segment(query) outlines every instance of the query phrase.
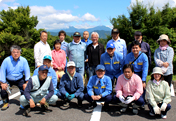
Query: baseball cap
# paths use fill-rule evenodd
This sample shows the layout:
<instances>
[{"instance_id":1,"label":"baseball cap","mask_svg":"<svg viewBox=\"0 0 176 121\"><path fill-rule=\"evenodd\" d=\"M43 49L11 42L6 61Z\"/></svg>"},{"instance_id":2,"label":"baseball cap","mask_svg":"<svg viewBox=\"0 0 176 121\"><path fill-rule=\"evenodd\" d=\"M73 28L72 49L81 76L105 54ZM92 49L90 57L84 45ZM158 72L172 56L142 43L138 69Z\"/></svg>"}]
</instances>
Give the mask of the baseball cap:
<instances>
[{"instance_id":1,"label":"baseball cap","mask_svg":"<svg viewBox=\"0 0 176 121\"><path fill-rule=\"evenodd\" d=\"M105 67L102 65L98 65L96 68L96 72L97 70L101 70L105 71Z\"/></svg>"},{"instance_id":2,"label":"baseball cap","mask_svg":"<svg viewBox=\"0 0 176 121\"><path fill-rule=\"evenodd\" d=\"M111 32L112 33L119 33L119 30L117 28L113 28Z\"/></svg>"},{"instance_id":3,"label":"baseball cap","mask_svg":"<svg viewBox=\"0 0 176 121\"><path fill-rule=\"evenodd\" d=\"M39 71L42 71L47 70L47 72L49 68L47 67L49 66L43 65L39 67Z\"/></svg>"},{"instance_id":4,"label":"baseball cap","mask_svg":"<svg viewBox=\"0 0 176 121\"><path fill-rule=\"evenodd\" d=\"M110 48L114 49L115 47L115 45L111 42L107 44L106 49Z\"/></svg>"},{"instance_id":5,"label":"baseball cap","mask_svg":"<svg viewBox=\"0 0 176 121\"><path fill-rule=\"evenodd\" d=\"M81 35L79 32L75 32L73 35L73 36L78 37L82 36Z\"/></svg>"},{"instance_id":6,"label":"baseball cap","mask_svg":"<svg viewBox=\"0 0 176 121\"><path fill-rule=\"evenodd\" d=\"M142 36L142 33L140 31L136 31L134 35L138 36Z\"/></svg>"},{"instance_id":7,"label":"baseball cap","mask_svg":"<svg viewBox=\"0 0 176 121\"><path fill-rule=\"evenodd\" d=\"M75 63L73 61L70 61L67 63L67 67L74 66L75 66Z\"/></svg>"},{"instance_id":8,"label":"baseball cap","mask_svg":"<svg viewBox=\"0 0 176 121\"><path fill-rule=\"evenodd\" d=\"M43 60L48 59L52 61L52 60L51 56L47 55L45 55L43 59Z\"/></svg>"}]
</instances>

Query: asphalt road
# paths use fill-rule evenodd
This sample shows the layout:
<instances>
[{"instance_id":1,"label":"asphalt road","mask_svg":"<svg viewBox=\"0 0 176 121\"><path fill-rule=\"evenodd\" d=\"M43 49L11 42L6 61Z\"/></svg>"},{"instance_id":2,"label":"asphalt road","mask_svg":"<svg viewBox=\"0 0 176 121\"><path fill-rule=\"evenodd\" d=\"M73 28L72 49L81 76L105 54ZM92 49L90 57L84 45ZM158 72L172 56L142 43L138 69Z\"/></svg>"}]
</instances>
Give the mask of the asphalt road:
<instances>
[{"instance_id":1,"label":"asphalt road","mask_svg":"<svg viewBox=\"0 0 176 121\"><path fill-rule=\"evenodd\" d=\"M62 101L60 100L58 101L56 106L51 106L48 108L52 110L52 112L43 114L40 113L40 108L37 107L33 109L32 110L30 113L31 117L26 117L22 116L22 114L23 110L20 110L19 107L19 96L16 97L10 100L10 105L8 109L4 111L2 111L0 110L0 121L17 121L15 120L22 121L26 121L30 120L35 121L79 121L90 121L91 117L93 112L86 112L85 109L88 105L88 103L87 101L83 101L83 108L79 109L78 109L76 104L77 100L75 99L73 99L69 109L65 110L61 109L60 106L62 103ZM158 116L152 117L148 114L149 112L147 105L145 105L145 110L139 110L139 111L138 115L133 115L131 109L128 109L127 112L126 112L122 114L119 112L120 108L120 106L116 105L110 105L110 109L111 108L109 112L100 111L95 113L95 116L99 114L101 115L100 120L101 121L118 121L116 120L123 121L139 121L158 120L163 120ZM167 117L167 121L172 121L176 120L176 97L172 97L172 101L171 103L172 109L168 112ZM13 87L12 94L12 95L17 92L20 91L15 87ZM94 119L95 120L92 119L92 121L98 121ZM2 107L2 105L0 105L0 109Z\"/></svg>"}]
</instances>

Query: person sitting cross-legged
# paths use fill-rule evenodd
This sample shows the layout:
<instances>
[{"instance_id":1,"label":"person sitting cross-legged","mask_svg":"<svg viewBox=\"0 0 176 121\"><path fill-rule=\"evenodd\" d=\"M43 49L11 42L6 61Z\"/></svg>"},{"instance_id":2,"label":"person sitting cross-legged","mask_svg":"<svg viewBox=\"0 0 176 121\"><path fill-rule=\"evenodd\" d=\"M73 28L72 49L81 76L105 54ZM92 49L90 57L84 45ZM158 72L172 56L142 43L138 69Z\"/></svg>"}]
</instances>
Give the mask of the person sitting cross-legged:
<instances>
[{"instance_id":1,"label":"person sitting cross-legged","mask_svg":"<svg viewBox=\"0 0 176 121\"><path fill-rule=\"evenodd\" d=\"M23 94L20 98L20 103L25 109L23 115L25 116L29 116L29 114L30 110L36 106L36 103L40 103L42 110L42 112L48 112L49 110L48 111L49 104L55 104L58 99L59 98L55 95L52 94L54 94L54 90L52 82L50 77L47 76L49 68L45 65L43 65L39 67L38 75L32 76L29 80L27 85L24 91L24 96Z\"/></svg>"},{"instance_id":2,"label":"person sitting cross-legged","mask_svg":"<svg viewBox=\"0 0 176 121\"><path fill-rule=\"evenodd\" d=\"M103 108L103 110L108 111L109 109L109 103L111 102L112 98L111 91L112 93L112 86L111 79L110 77L105 75L105 67L102 65L98 65L96 68L96 75L90 77L89 81L87 85L87 92L84 96L85 100L86 100L90 103L87 109L88 110L92 110L97 106L96 101L105 101Z\"/></svg>"},{"instance_id":3,"label":"person sitting cross-legged","mask_svg":"<svg viewBox=\"0 0 176 121\"><path fill-rule=\"evenodd\" d=\"M76 70L75 63L73 61L69 61L67 64L67 71L62 77L60 81L60 83L58 87L59 91L56 95L61 99L65 101L64 102L63 106L60 106L64 109L66 109L70 107L70 105L69 105L71 100L76 97L78 100L78 107L81 108L82 106L82 102L84 98L84 94L83 92L84 88L83 83L83 79L81 75L82 74L77 73Z\"/></svg>"},{"instance_id":4,"label":"person sitting cross-legged","mask_svg":"<svg viewBox=\"0 0 176 121\"><path fill-rule=\"evenodd\" d=\"M131 105L132 105L133 111L134 114L138 114L138 112L137 108L145 103L143 97L141 96L143 92L143 88L141 79L138 75L134 74L134 69L132 65L130 64L125 64L123 68L123 74L118 77L120 78L118 78L115 90L116 90L116 94L113 98L114 102L121 103L121 104L123 108L119 110L121 111L119 112L125 112L127 108Z\"/></svg>"}]
</instances>

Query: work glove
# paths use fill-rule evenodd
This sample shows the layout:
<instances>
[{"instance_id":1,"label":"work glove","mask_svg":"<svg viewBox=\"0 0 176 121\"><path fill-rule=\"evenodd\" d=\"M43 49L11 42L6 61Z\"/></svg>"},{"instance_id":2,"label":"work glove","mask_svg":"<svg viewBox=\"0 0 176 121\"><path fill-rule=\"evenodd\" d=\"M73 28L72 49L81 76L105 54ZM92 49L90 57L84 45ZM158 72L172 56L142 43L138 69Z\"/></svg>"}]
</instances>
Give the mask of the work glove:
<instances>
[{"instance_id":1,"label":"work glove","mask_svg":"<svg viewBox=\"0 0 176 121\"><path fill-rule=\"evenodd\" d=\"M165 111L167 106L166 102L165 104L164 102L161 106L160 110L163 111Z\"/></svg>"},{"instance_id":2,"label":"work glove","mask_svg":"<svg viewBox=\"0 0 176 121\"><path fill-rule=\"evenodd\" d=\"M67 93L66 92L65 96L68 100L69 94L70 93Z\"/></svg>"},{"instance_id":3,"label":"work glove","mask_svg":"<svg viewBox=\"0 0 176 121\"><path fill-rule=\"evenodd\" d=\"M68 97L69 100L71 100L76 96L74 94L70 94Z\"/></svg>"},{"instance_id":4,"label":"work glove","mask_svg":"<svg viewBox=\"0 0 176 121\"><path fill-rule=\"evenodd\" d=\"M159 107L157 106L153 108L155 114L161 114L161 111Z\"/></svg>"},{"instance_id":5,"label":"work glove","mask_svg":"<svg viewBox=\"0 0 176 121\"><path fill-rule=\"evenodd\" d=\"M125 103L125 98L121 95L120 97L119 95L119 100L123 103Z\"/></svg>"},{"instance_id":6,"label":"work glove","mask_svg":"<svg viewBox=\"0 0 176 121\"><path fill-rule=\"evenodd\" d=\"M127 104L131 103L134 99L134 97L127 97L127 101L126 99L125 104Z\"/></svg>"}]
</instances>

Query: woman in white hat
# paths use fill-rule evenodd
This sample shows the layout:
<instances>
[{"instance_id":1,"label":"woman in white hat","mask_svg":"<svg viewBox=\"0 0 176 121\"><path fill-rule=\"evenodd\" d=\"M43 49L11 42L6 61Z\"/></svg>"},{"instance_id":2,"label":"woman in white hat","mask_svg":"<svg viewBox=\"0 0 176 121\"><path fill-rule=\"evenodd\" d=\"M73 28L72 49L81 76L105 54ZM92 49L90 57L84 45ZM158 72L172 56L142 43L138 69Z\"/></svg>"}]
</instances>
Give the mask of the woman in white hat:
<instances>
[{"instance_id":1,"label":"woman in white hat","mask_svg":"<svg viewBox=\"0 0 176 121\"><path fill-rule=\"evenodd\" d=\"M154 55L154 60L157 67L161 67L162 69L163 74L164 78L164 80L168 82L170 87L172 79L173 71L173 62L174 52L173 48L168 45L171 43L171 42L168 36L164 34L162 34L157 41L158 45L159 43L159 48L156 49Z\"/></svg>"},{"instance_id":2,"label":"woman in white hat","mask_svg":"<svg viewBox=\"0 0 176 121\"><path fill-rule=\"evenodd\" d=\"M163 119L167 118L166 113L167 115L167 111L171 109L171 105L169 104L171 101L171 97L170 88L167 82L163 80L163 76L162 69L160 67L156 67L153 69L153 73L151 75L151 81L150 79L147 85L146 92L146 97L148 102L148 106L150 111L149 113L152 117L153 116L156 114L160 114Z\"/></svg>"}]
</instances>

